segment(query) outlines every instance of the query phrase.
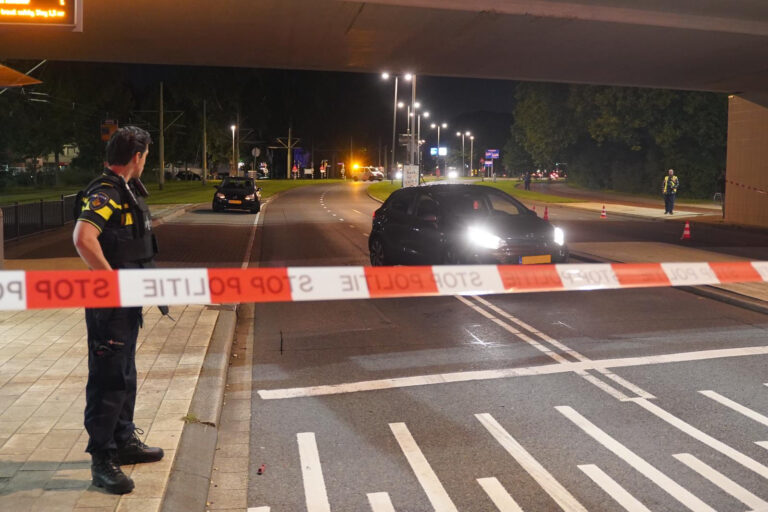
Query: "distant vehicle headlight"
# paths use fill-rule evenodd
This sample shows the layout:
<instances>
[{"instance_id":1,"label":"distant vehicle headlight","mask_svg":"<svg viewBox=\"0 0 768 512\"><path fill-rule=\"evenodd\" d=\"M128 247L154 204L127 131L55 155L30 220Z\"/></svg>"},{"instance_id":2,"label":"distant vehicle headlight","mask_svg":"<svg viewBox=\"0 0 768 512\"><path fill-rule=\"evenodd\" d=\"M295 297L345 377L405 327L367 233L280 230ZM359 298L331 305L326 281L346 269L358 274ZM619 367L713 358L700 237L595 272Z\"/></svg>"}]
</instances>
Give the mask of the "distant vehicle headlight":
<instances>
[{"instance_id":1,"label":"distant vehicle headlight","mask_svg":"<svg viewBox=\"0 0 768 512\"><path fill-rule=\"evenodd\" d=\"M246 195L244 199L247 200L252 201L250 200L255 200L255 194L248 194L250 195Z\"/></svg>"},{"instance_id":2,"label":"distant vehicle headlight","mask_svg":"<svg viewBox=\"0 0 768 512\"><path fill-rule=\"evenodd\" d=\"M558 227L554 227L554 242L558 245L564 245L565 241L565 237L564 230Z\"/></svg>"},{"instance_id":3,"label":"distant vehicle headlight","mask_svg":"<svg viewBox=\"0 0 768 512\"><path fill-rule=\"evenodd\" d=\"M219 199L224 199L226 198L225 194L221 193L216 193L216 197Z\"/></svg>"},{"instance_id":4,"label":"distant vehicle headlight","mask_svg":"<svg viewBox=\"0 0 768 512\"><path fill-rule=\"evenodd\" d=\"M456 171L449 171L447 175L448 178L450 179L454 179L458 178L458 172Z\"/></svg>"},{"instance_id":5,"label":"distant vehicle headlight","mask_svg":"<svg viewBox=\"0 0 768 512\"><path fill-rule=\"evenodd\" d=\"M402 179L403 174L402 173L401 171L397 171L396 175L396 179Z\"/></svg>"},{"instance_id":6,"label":"distant vehicle headlight","mask_svg":"<svg viewBox=\"0 0 768 512\"><path fill-rule=\"evenodd\" d=\"M469 227L468 232L468 238L471 244L483 248L491 249L495 250L500 248L503 244L503 240L499 237L482 228L473 227Z\"/></svg>"}]
</instances>

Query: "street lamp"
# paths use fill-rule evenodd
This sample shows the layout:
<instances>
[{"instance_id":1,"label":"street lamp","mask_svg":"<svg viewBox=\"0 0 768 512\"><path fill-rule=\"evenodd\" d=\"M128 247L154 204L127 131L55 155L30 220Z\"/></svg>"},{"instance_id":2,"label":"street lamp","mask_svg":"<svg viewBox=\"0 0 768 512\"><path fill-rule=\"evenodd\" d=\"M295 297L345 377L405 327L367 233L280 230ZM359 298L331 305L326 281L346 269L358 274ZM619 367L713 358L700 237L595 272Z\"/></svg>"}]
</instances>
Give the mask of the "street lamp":
<instances>
[{"instance_id":1,"label":"street lamp","mask_svg":"<svg viewBox=\"0 0 768 512\"><path fill-rule=\"evenodd\" d=\"M237 171L236 164L237 166L235 151L235 139L236 125L232 124L230 128L231 128L232 134L232 153L233 171L232 175L235 176L237 175Z\"/></svg>"},{"instance_id":2,"label":"street lamp","mask_svg":"<svg viewBox=\"0 0 768 512\"><path fill-rule=\"evenodd\" d=\"M437 129L437 153L436 157L437 169L440 169L439 161L440 151L440 136L441 128L447 128L449 124L445 123L440 124L438 123L432 123L431 126L432 129Z\"/></svg>"},{"instance_id":3,"label":"street lamp","mask_svg":"<svg viewBox=\"0 0 768 512\"><path fill-rule=\"evenodd\" d=\"M470 136L470 175L472 175L473 167L473 145L475 137L474 136Z\"/></svg>"},{"instance_id":4,"label":"street lamp","mask_svg":"<svg viewBox=\"0 0 768 512\"><path fill-rule=\"evenodd\" d=\"M465 136L468 137L472 134L468 131L464 132L456 132L456 136L458 137L460 136L462 140L462 176L466 168L465 153Z\"/></svg>"},{"instance_id":5,"label":"street lamp","mask_svg":"<svg viewBox=\"0 0 768 512\"><path fill-rule=\"evenodd\" d=\"M389 170L390 178L394 177L394 170L396 167L395 159L396 137L397 109L402 107L402 102L398 102L398 85L399 79L398 75L395 75L394 86L394 97L393 116L392 135L391 158L390 166ZM407 81L412 81L414 77L409 72L402 77ZM387 71L382 74L382 79L387 80L391 77Z\"/></svg>"},{"instance_id":6,"label":"street lamp","mask_svg":"<svg viewBox=\"0 0 768 512\"><path fill-rule=\"evenodd\" d=\"M424 112L423 114L419 114L417 120L417 164L419 167L419 176L421 176L421 147L420 128L420 124L422 116L425 118L429 118L429 112ZM417 103L417 108L421 105Z\"/></svg>"}]
</instances>

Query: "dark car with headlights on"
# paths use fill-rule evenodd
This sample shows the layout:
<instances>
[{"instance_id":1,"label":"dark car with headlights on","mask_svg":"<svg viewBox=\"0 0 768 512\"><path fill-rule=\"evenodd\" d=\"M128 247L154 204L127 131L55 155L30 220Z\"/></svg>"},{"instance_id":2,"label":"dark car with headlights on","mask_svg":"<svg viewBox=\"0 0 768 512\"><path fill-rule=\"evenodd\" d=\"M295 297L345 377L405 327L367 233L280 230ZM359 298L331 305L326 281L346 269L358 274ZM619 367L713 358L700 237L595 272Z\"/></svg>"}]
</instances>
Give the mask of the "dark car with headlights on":
<instances>
[{"instance_id":1,"label":"dark car with headlights on","mask_svg":"<svg viewBox=\"0 0 768 512\"><path fill-rule=\"evenodd\" d=\"M441 184L400 189L392 193L383 205L374 213L372 229L369 238L370 261L372 265L494 264L517 264L562 263L567 261L568 253L563 230L553 226L511 196L497 189L480 185Z\"/></svg>"},{"instance_id":2,"label":"dark car with headlights on","mask_svg":"<svg viewBox=\"0 0 768 512\"><path fill-rule=\"evenodd\" d=\"M254 185L254 181L250 178L232 177L225 177L220 185L214 186L217 190L214 196L212 204L212 209L217 212L229 209L247 210L252 213L256 213L260 211L260 192L261 188Z\"/></svg>"}]
</instances>

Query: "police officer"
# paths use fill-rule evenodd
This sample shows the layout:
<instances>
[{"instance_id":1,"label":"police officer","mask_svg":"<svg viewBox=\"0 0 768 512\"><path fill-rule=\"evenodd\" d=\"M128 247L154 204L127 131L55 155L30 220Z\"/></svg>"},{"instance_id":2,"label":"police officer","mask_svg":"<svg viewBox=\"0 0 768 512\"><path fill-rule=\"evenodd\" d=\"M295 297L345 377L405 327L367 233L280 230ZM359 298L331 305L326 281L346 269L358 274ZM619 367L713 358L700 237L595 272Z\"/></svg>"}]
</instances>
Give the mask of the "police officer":
<instances>
[{"instance_id":1,"label":"police officer","mask_svg":"<svg viewBox=\"0 0 768 512\"><path fill-rule=\"evenodd\" d=\"M85 314L88 343L88 375L84 424L90 438L86 450L91 455L93 484L115 494L129 493L134 487L133 481L119 469L121 465L159 461L164 456L162 448L147 447L136 434L144 434L133 423L137 381L135 354L138 331L142 323L142 307L120 308L87 308ZM143 198L148 194L139 180L144 168L151 139L147 131L130 126L116 130L107 145L107 168L77 196L81 210L75 224L73 240L80 257L93 270L105 270L153 267L156 248L149 211Z\"/></svg>"},{"instance_id":2,"label":"police officer","mask_svg":"<svg viewBox=\"0 0 768 512\"><path fill-rule=\"evenodd\" d=\"M674 175L674 170L669 168L668 174L664 179L662 188L662 192L664 196L665 204L665 214L673 214L673 212L676 194L679 186L679 181L678 177Z\"/></svg>"}]
</instances>

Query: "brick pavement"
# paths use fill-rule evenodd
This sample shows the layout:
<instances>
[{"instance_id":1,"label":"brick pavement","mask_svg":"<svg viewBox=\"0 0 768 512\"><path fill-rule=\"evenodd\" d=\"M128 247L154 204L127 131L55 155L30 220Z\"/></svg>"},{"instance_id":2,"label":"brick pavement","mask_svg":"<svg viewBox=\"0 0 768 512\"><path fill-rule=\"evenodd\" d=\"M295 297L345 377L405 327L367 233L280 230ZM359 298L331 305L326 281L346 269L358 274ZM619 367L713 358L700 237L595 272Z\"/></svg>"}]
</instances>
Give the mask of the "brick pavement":
<instances>
[{"instance_id":1,"label":"brick pavement","mask_svg":"<svg viewBox=\"0 0 768 512\"><path fill-rule=\"evenodd\" d=\"M0 312L0 511L81 511L154 512L159 509L187 412L219 311L196 305L171 307L171 315L178 321L162 318L157 308L145 309L145 324L139 335L137 348L138 390L135 421L146 433L144 437L148 444L162 447L166 454L164 460L158 463L124 467L124 471L134 479L136 487L132 493L122 496L109 495L91 486L90 457L84 451L88 437L83 427L84 392L87 375L86 331L83 309L67 309Z\"/></svg>"}]
</instances>

